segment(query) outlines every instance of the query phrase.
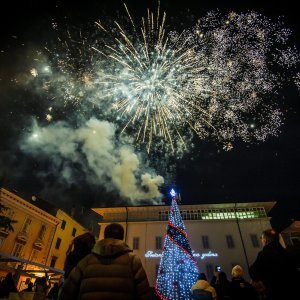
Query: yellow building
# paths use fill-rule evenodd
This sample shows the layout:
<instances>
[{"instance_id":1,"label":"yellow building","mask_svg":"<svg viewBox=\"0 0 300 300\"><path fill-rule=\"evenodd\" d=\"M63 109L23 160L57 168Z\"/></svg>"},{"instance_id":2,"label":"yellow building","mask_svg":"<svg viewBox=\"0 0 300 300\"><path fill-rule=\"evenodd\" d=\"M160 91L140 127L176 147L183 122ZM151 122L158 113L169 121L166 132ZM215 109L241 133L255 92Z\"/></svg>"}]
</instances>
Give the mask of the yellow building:
<instances>
[{"instance_id":1,"label":"yellow building","mask_svg":"<svg viewBox=\"0 0 300 300\"><path fill-rule=\"evenodd\" d=\"M23 199L19 196L1 187L0 192L0 202L9 209L4 213L9 217L17 221L17 223L13 224L14 231L10 232L4 229L0 229L0 275L1 277L5 276L7 272L11 272L15 273L17 266L22 264L22 270L41 270L41 265L45 265L49 256L49 253L55 233L56 229L60 223L59 219L35 205ZM35 264L29 265L28 261L29 261Z\"/></svg>"},{"instance_id":2,"label":"yellow building","mask_svg":"<svg viewBox=\"0 0 300 300\"><path fill-rule=\"evenodd\" d=\"M9 209L4 214L18 223L13 224L14 231L10 232L4 229L0 229L0 279L10 272L14 273L20 287L27 277L40 276L53 275L52 279L59 279L63 273L64 264L66 257L66 253L72 243L74 238L88 231L85 228L69 215L60 209L45 201L38 197L34 196L28 201L2 187L0 190L0 202Z\"/></svg>"},{"instance_id":3,"label":"yellow building","mask_svg":"<svg viewBox=\"0 0 300 300\"><path fill-rule=\"evenodd\" d=\"M73 241L74 238L88 231L86 229L69 215L60 209L57 209L56 217L60 220L60 223L56 230L51 248L49 254L47 264L51 267L62 269L64 268L64 263L66 258L66 254Z\"/></svg>"}]
</instances>

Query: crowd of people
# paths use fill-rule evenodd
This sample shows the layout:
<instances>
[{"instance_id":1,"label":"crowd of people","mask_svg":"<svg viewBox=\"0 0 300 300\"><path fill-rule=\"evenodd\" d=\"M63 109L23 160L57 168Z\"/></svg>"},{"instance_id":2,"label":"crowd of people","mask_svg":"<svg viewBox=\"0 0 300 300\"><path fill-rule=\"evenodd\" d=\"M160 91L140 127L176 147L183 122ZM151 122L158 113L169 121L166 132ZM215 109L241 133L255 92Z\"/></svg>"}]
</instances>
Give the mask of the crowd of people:
<instances>
[{"instance_id":1,"label":"crowd of people","mask_svg":"<svg viewBox=\"0 0 300 300\"><path fill-rule=\"evenodd\" d=\"M197 281L192 287L191 291L192 299L199 300L215 300L213 299L222 300L260 300L259 295L251 284L244 279L244 271L242 267L237 264L232 270L231 274L232 278L231 281L227 279L226 273L222 271L216 271L210 283L208 282L205 273L200 273Z\"/></svg>"},{"instance_id":2,"label":"crowd of people","mask_svg":"<svg viewBox=\"0 0 300 300\"><path fill-rule=\"evenodd\" d=\"M35 283L27 282L27 288L21 292L34 292L34 300L43 300L47 299L58 300L73 300L77 299L92 300L96 299L107 300L148 300L155 299L154 291L149 288L148 280L140 259L124 242L124 228L119 224L114 223L107 226L104 233L104 239L97 242L91 234L86 233L74 239L73 243L68 251L64 269L65 269L64 284L56 282L51 286L46 277L36 278ZM209 283L205 274L200 272L197 282L191 288L191 299L198 300L287 300L298 299L297 291L300 281L298 260L294 255L281 246L278 233L271 228L262 233L261 240L263 248L258 254L255 261L248 271L252 281L245 280L245 270L239 265L234 266L231 272L231 280L228 280L226 273L217 269L212 279ZM17 292L12 273L8 273L4 280L0 284L0 298L8 297L10 292Z\"/></svg>"},{"instance_id":3,"label":"crowd of people","mask_svg":"<svg viewBox=\"0 0 300 300\"><path fill-rule=\"evenodd\" d=\"M52 287L51 285L45 276L43 277L37 277L34 282L30 281L32 280L26 281L26 288L23 288L20 292L21 295L24 295L24 293L33 293L33 300L43 300L47 299L52 300L57 300L58 298L59 286L58 282L55 282ZM0 284L0 299L7 299L10 293L18 293L13 276L11 272L9 272L4 279Z\"/></svg>"},{"instance_id":4,"label":"crowd of people","mask_svg":"<svg viewBox=\"0 0 300 300\"><path fill-rule=\"evenodd\" d=\"M234 266L231 273L231 281L227 279L226 274L221 271L216 273L210 283L207 280L205 274L201 273L197 281L191 290L192 299L199 300L277 300L286 300L299 299L298 286L300 282L299 264L297 262L297 257L283 247L280 243L279 235L274 229L269 229L262 232L261 240L263 248L259 253L254 263L249 269L249 273L251 278L251 283L244 279L245 273L242 267L238 265Z\"/></svg>"},{"instance_id":5,"label":"crowd of people","mask_svg":"<svg viewBox=\"0 0 300 300\"><path fill-rule=\"evenodd\" d=\"M82 253L90 252L83 259L80 254L78 258L74 253L69 256L77 259L71 259L67 258L67 262L72 261L66 268L68 271L66 280L60 291L59 300L77 299L101 299L106 300L125 299L154 299L154 294L150 292L148 281L140 260L123 241L124 234L123 227L118 224L112 224L106 227L104 234L104 239L95 243L85 242L74 247L75 252ZM245 281L245 272L241 266L237 265L232 269L230 281L223 271L217 271L209 284L204 273L199 274L199 278L191 290L191 298L199 300L282 300L297 299L296 291L297 283L300 283L298 260L280 244L279 235L275 230L269 229L262 232L261 239L263 249L259 253L255 261L248 271L251 277L251 282ZM89 245L89 249L79 250L83 245Z\"/></svg>"}]
</instances>

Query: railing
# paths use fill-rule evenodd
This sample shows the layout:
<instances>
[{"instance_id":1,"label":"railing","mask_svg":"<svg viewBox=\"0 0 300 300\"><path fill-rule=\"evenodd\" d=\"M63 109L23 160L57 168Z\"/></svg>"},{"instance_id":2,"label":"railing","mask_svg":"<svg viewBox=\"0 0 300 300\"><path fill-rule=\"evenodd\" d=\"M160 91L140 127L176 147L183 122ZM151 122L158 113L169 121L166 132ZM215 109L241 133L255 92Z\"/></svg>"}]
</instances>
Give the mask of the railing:
<instances>
[{"instance_id":1,"label":"railing","mask_svg":"<svg viewBox=\"0 0 300 300\"><path fill-rule=\"evenodd\" d=\"M256 207L254 208L239 208L235 210L234 208L224 209L209 209L187 210L183 210L180 212L183 220L218 220L251 219L263 218L267 217L264 207ZM141 212L130 212L127 221L125 213L110 213L104 214L103 222L132 222L155 221L167 221L169 217L169 211L150 211L146 212L145 211Z\"/></svg>"}]
</instances>

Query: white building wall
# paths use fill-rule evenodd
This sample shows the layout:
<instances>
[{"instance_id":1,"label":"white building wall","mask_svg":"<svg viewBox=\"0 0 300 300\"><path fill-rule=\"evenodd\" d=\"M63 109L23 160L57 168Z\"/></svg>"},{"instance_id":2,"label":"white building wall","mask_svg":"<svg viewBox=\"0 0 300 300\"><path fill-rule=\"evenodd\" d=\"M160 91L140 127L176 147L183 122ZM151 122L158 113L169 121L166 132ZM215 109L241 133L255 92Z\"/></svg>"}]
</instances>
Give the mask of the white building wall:
<instances>
[{"instance_id":1,"label":"white building wall","mask_svg":"<svg viewBox=\"0 0 300 300\"><path fill-rule=\"evenodd\" d=\"M235 220L184 220L188 235L191 247L196 253L206 253L210 251L219 255L216 257L206 257L204 260L199 257L195 257L198 263L200 272L207 273L207 265L211 264L214 269L216 265L220 265L230 279L231 270L234 265L238 264L242 266L246 272L246 277L248 280L246 254L250 265L255 261L258 252L261 250L261 247L254 247L249 234L255 234L260 244L259 236L264 229L272 227L271 226L268 218L260 218L258 219L245 219L237 221ZM143 222L127 222L118 222L125 228L125 241L132 249L133 245L133 237L139 237L139 249L134 251L141 259L149 280L151 286L155 286L157 265L159 266L160 258L145 258L146 251L152 251L155 253L161 253L164 251L155 249L156 236L160 236L164 239L167 227L167 221L147 221ZM234 248L228 248L226 239L226 235L231 235L234 243ZM204 249L202 243L202 236L208 236L209 242L209 249ZM101 223L101 229L99 237L102 240L104 229L110 223ZM245 251L242 244L241 235L243 240Z\"/></svg>"}]
</instances>

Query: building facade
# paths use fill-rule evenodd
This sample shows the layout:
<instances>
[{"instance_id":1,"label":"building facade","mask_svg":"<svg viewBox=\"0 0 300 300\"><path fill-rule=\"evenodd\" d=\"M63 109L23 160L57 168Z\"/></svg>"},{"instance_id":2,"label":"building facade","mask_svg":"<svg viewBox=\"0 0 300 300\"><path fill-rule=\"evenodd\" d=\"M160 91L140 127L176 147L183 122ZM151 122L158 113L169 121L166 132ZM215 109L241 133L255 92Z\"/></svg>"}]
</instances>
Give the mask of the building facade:
<instances>
[{"instance_id":1,"label":"building facade","mask_svg":"<svg viewBox=\"0 0 300 300\"><path fill-rule=\"evenodd\" d=\"M64 263L66 258L66 254L75 237L88 231L84 227L73 218L62 210L55 207L51 204L35 196L30 200L26 200L14 193L3 188L0 188L0 202L8 208L5 215L18 222L13 224L14 232L0 229L0 278L5 276L9 272L14 273L19 287L25 282L26 278L40 276L45 276L45 271L49 275L53 275L52 279L57 280L63 275ZM18 271L20 275L15 275Z\"/></svg>"},{"instance_id":2,"label":"building facade","mask_svg":"<svg viewBox=\"0 0 300 300\"><path fill-rule=\"evenodd\" d=\"M300 220L294 220L290 225L281 232L281 235L284 241L287 246L296 246L300 245Z\"/></svg>"},{"instance_id":3,"label":"building facade","mask_svg":"<svg viewBox=\"0 0 300 300\"><path fill-rule=\"evenodd\" d=\"M258 202L256 203L234 203L220 204L180 205L181 215L184 221L192 249L200 271L206 273L209 279L212 277L216 266L220 266L226 273L230 277L232 267L237 264L241 265L246 270L254 261L258 253L261 249L259 238L263 230L271 227L270 223L270 219L267 215L276 202ZM119 223L124 227L125 233L125 241L141 259L149 280L151 286L155 286L156 275L163 249L170 207L159 205L157 206L125 207L103 208L94 208L93 210L101 216L99 239L102 239L104 235L104 230L107 225L114 222Z\"/></svg>"},{"instance_id":4,"label":"building facade","mask_svg":"<svg viewBox=\"0 0 300 300\"><path fill-rule=\"evenodd\" d=\"M37 264L33 265L25 264L23 270L29 269L38 271L41 269L38 264L42 265L46 264L53 239L56 229L59 223L59 219L47 212L41 209L35 205L23 199L17 195L1 187L0 192L0 199L1 203L8 207L6 214L8 217L17 221L17 223L13 224L14 231L8 231L0 228L0 256L4 259L0 264L0 275L1 277L5 276L7 272L15 272L19 260L30 261ZM7 262L4 262L6 258Z\"/></svg>"},{"instance_id":5,"label":"building facade","mask_svg":"<svg viewBox=\"0 0 300 300\"><path fill-rule=\"evenodd\" d=\"M63 270L67 252L69 250L74 238L88 231L79 223L73 218L62 210L58 209L56 214L56 218L59 219L60 223L57 227L49 254L47 264L51 267L57 268Z\"/></svg>"}]
</instances>

